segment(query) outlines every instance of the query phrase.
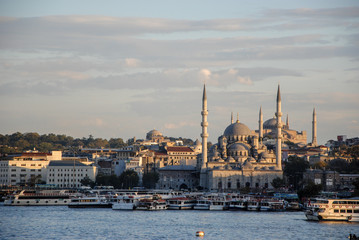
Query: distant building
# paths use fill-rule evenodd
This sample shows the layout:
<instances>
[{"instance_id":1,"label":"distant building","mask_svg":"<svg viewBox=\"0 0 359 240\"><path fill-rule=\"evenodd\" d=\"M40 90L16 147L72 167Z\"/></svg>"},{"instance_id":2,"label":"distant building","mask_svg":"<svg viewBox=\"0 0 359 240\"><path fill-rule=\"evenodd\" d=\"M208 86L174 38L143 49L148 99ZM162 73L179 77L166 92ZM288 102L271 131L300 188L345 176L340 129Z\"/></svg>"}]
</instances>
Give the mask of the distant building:
<instances>
[{"instance_id":1,"label":"distant building","mask_svg":"<svg viewBox=\"0 0 359 240\"><path fill-rule=\"evenodd\" d=\"M62 151L52 151L51 153L29 152L14 154L8 156L0 161L0 185L24 185L29 183L30 179L38 177L42 181L46 181L47 169L50 161L62 161Z\"/></svg>"},{"instance_id":2,"label":"distant building","mask_svg":"<svg viewBox=\"0 0 359 240\"><path fill-rule=\"evenodd\" d=\"M353 184L354 181L359 178L359 174L340 174L340 189L346 190L345 189L351 190L355 188L355 186Z\"/></svg>"},{"instance_id":3,"label":"distant building","mask_svg":"<svg viewBox=\"0 0 359 240\"><path fill-rule=\"evenodd\" d=\"M320 184L323 186L323 190L326 191L334 191L338 189L341 184L340 179L340 175L338 172L318 169L307 169L303 174L303 180L306 184L310 181L311 181L316 184Z\"/></svg>"},{"instance_id":4,"label":"distant building","mask_svg":"<svg viewBox=\"0 0 359 240\"><path fill-rule=\"evenodd\" d=\"M196 173L196 167L194 166L182 165L171 165L173 166L168 166L161 168L158 170L159 174L159 182L157 183L157 187L163 189L172 189L176 190L185 189L193 189L200 184L199 183L198 179L199 180Z\"/></svg>"},{"instance_id":5,"label":"distant building","mask_svg":"<svg viewBox=\"0 0 359 240\"><path fill-rule=\"evenodd\" d=\"M75 161L70 161L51 161L50 162L47 168L47 179L45 183L55 185L61 188L75 188L83 186L80 181L87 177L94 182L96 179L97 171L97 167L93 164L84 164L83 162Z\"/></svg>"}]
</instances>

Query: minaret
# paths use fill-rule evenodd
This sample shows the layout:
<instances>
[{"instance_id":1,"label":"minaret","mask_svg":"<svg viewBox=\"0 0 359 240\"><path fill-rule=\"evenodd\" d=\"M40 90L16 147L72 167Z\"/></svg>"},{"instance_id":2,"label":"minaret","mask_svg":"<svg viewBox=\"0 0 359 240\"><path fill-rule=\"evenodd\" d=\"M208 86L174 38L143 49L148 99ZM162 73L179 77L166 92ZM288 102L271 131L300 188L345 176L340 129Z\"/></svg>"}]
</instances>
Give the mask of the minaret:
<instances>
[{"instance_id":1,"label":"minaret","mask_svg":"<svg viewBox=\"0 0 359 240\"><path fill-rule=\"evenodd\" d=\"M282 170L281 161L282 161L281 156L282 153L281 148L281 139L282 141L281 130L282 126L281 119L282 114L281 109L281 98L280 91L280 87L278 84L277 99L277 109L276 113L277 123L277 129L276 140L277 138L276 145L276 164L278 169Z\"/></svg>"},{"instance_id":2,"label":"minaret","mask_svg":"<svg viewBox=\"0 0 359 240\"><path fill-rule=\"evenodd\" d=\"M289 129L289 115L287 113L286 124L287 129Z\"/></svg>"},{"instance_id":3,"label":"minaret","mask_svg":"<svg viewBox=\"0 0 359 240\"><path fill-rule=\"evenodd\" d=\"M259 116L259 141L262 142L263 136L263 120L262 107L260 107Z\"/></svg>"},{"instance_id":4,"label":"minaret","mask_svg":"<svg viewBox=\"0 0 359 240\"><path fill-rule=\"evenodd\" d=\"M235 123L234 122L233 117L233 111L231 114L231 124Z\"/></svg>"},{"instance_id":5,"label":"minaret","mask_svg":"<svg viewBox=\"0 0 359 240\"><path fill-rule=\"evenodd\" d=\"M317 146L317 120L316 111L314 107L313 112L312 128L312 146Z\"/></svg>"},{"instance_id":6,"label":"minaret","mask_svg":"<svg viewBox=\"0 0 359 240\"><path fill-rule=\"evenodd\" d=\"M205 84L203 90L202 109L202 113L201 111L202 118L202 122L201 124L202 128L202 132L201 136L202 138L202 160L201 164L200 181L200 186L204 188L204 189L208 189L208 185L207 164L207 141L209 134L208 136L207 129L208 125L207 118L208 114L207 105L207 100Z\"/></svg>"}]
</instances>

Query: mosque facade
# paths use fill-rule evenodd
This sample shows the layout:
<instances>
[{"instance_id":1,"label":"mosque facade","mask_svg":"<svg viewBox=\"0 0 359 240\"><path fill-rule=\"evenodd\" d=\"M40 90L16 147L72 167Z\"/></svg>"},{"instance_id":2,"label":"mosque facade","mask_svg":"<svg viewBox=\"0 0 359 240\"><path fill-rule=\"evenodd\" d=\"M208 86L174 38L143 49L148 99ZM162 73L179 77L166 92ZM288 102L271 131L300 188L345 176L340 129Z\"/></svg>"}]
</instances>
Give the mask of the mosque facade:
<instances>
[{"instance_id":1,"label":"mosque facade","mask_svg":"<svg viewBox=\"0 0 359 240\"><path fill-rule=\"evenodd\" d=\"M237 121L233 122L233 117L230 125L225 129L223 134L218 139L218 143L214 144L209 150L207 155L207 140L208 136L207 129L208 125L207 118L208 113L207 108L207 96L205 86L203 91L202 118L202 135L202 156L197 167L200 167L200 184L204 189L209 190L225 191L238 190L243 187L256 188L273 188L271 183L276 177L283 178L283 173L281 163L281 157L282 135L281 131L283 127L281 121L281 104L280 89L278 85L277 100L277 107L275 127L276 151L268 150L262 141L264 131L260 128L258 134L251 130L237 118Z\"/></svg>"}]
</instances>

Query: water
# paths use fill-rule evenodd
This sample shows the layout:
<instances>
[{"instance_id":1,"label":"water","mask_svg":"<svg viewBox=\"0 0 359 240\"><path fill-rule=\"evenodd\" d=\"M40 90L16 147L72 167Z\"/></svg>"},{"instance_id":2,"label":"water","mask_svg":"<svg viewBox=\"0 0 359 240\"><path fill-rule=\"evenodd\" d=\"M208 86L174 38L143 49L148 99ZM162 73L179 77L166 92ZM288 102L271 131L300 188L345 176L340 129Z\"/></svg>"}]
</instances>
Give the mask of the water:
<instances>
[{"instance_id":1,"label":"water","mask_svg":"<svg viewBox=\"0 0 359 240\"><path fill-rule=\"evenodd\" d=\"M111 239L151 239L155 240L162 239L202 239L195 236L197 231L204 231L205 235L203 239L325 239L348 239L350 232L359 235L359 224L342 222L311 222L306 220L303 212L276 212L272 213L239 211L201 211L189 210L177 211L173 210L149 212L145 211L115 211L111 209L71 209L65 206L43 207L11 207L0 205L0 239Z\"/></svg>"}]
</instances>

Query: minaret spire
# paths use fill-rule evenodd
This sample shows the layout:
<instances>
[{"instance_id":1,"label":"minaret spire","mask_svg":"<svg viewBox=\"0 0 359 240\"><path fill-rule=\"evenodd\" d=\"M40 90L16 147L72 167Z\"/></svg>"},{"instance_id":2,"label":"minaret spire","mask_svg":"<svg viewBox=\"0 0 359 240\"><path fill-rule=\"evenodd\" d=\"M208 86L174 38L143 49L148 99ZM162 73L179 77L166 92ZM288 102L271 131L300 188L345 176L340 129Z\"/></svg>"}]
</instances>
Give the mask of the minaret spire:
<instances>
[{"instance_id":1,"label":"minaret spire","mask_svg":"<svg viewBox=\"0 0 359 240\"><path fill-rule=\"evenodd\" d=\"M281 118L282 114L281 109L281 100L280 89L280 85L278 85L277 98L277 104L276 102L277 108L276 114L277 122L277 128L276 141L276 164L278 169L282 170L281 161L282 161L281 156L282 153L281 148L281 144L282 136L281 131L282 127Z\"/></svg>"},{"instance_id":2,"label":"minaret spire","mask_svg":"<svg viewBox=\"0 0 359 240\"><path fill-rule=\"evenodd\" d=\"M203 90L202 109L202 113L201 111L202 119L202 124L201 122L202 130L202 135L201 133L202 141L202 154L201 173L201 177L200 181L202 187L207 188L207 173L206 175L207 167L207 141L209 134L208 136L207 129L208 125L207 118L208 114L207 103L207 98L205 84Z\"/></svg>"},{"instance_id":3,"label":"minaret spire","mask_svg":"<svg viewBox=\"0 0 359 240\"><path fill-rule=\"evenodd\" d=\"M312 146L317 146L317 121L316 110L314 107L313 112L312 128Z\"/></svg>"},{"instance_id":4,"label":"minaret spire","mask_svg":"<svg viewBox=\"0 0 359 240\"><path fill-rule=\"evenodd\" d=\"M237 121L235 122L239 123L239 113L237 111Z\"/></svg>"},{"instance_id":5,"label":"minaret spire","mask_svg":"<svg viewBox=\"0 0 359 240\"><path fill-rule=\"evenodd\" d=\"M287 113L286 124L286 125L289 130L289 115Z\"/></svg>"},{"instance_id":6,"label":"minaret spire","mask_svg":"<svg viewBox=\"0 0 359 240\"><path fill-rule=\"evenodd\" d=\"M262 110L262 106L260 107L259 116L259 141L262 142L263 136L263 117Z\"/></svg>"},{"instance_id":7,"label":"minaret spire","mask_svg":"<svg viewBox=\"0 0 359 240\"><path fill-rule=\"evenodd\" d=\"M234 122L233 115L233 111L231 114L231 124L235 123Z\"/></svg>"}]
</instances>

